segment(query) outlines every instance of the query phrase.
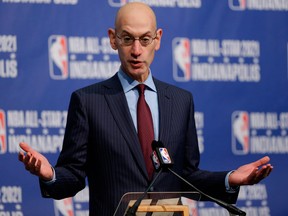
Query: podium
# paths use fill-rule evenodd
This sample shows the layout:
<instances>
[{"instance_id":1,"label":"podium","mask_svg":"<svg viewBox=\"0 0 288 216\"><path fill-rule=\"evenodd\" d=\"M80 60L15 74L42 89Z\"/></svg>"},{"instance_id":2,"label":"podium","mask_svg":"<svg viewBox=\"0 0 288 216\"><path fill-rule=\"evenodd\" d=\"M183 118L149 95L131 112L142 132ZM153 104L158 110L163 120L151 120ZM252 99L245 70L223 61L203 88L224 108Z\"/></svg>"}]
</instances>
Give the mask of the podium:
<instances>
[{"instance_id":1,"label":"podium","mask_svg":"<svg viewBox=\"0 0 288 216\"><path fill-rule=\"evenodd\" d=\"M188 199L196 202L200 200L201 196L198 192L148 192L145 196L137 209L136 216L144 216L148 215L157 216L189 216L189 207L185 203ZM125 216L129 207L133 206L133 205L139 197L143 196L143 192L130 192L123 195L120 201L114 214L114 216Z\"/></svg>"}]
</instances>

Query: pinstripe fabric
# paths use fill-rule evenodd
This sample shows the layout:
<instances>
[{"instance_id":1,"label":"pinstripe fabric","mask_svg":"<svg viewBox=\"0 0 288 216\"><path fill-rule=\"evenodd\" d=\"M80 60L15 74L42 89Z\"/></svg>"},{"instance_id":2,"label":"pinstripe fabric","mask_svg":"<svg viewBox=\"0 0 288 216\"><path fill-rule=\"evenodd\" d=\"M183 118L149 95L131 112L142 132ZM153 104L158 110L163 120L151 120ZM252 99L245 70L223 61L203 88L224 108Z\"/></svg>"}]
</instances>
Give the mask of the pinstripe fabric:
<instances>
[{"instance_id":1,"label":"pinstripe fabric","mask_svg":"<svg viewBox=\"0 0 288 216\"><path fill-rule=\"evenodd\" d=\"M62 150L56 165L55 170L57 179L54 184L47 185L40 182L42 195L46 197L51 197L57 199L75 195L78 191L85 187L85 178L88 177L90 196L90 215L112 215L122 195L130 191L144 191L150 185L137 135L119 79L116 75L106 81L83 88L73 93L70 102L65 136ZM159 138L169 150L171 156L174 160L174 170L203 190L212 195L230 202L235 202L237 194L226 194L224 180L227 172L206 172L198 169L199 159L199 153L194 118L194 110L192 97L190 93L154 79L158 94L159 106L159 119L160 123ZM186 189L178 179L169 173L163 173L156 182L153 188L154 191L177 191Z\"/></svg>"}]
</instances>

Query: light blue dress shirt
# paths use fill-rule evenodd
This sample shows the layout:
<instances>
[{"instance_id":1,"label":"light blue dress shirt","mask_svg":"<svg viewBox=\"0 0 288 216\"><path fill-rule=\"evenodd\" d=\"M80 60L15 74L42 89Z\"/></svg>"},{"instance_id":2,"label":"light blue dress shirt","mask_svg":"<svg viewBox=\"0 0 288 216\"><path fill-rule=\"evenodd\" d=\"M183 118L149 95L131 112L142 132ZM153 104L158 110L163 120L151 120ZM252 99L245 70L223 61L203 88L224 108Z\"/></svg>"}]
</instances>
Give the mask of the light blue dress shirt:
<instances>
[{"instance_id":1,"label":"light blue dress shirt","mask_svg":"<svg viewBox=\"0 0 288 216\"><path fill-rule=\"evenodd\" d=\"M137 88L136 86L141 83L137 81L136 81L131 78L120 69L118 72L118 76L124 91L127 101L128 105L133 121L135 127L137 132L137 102L139 97L139 93ZM143 84L147 86L144 93L145 95L145 99L151 111L153 121L154 133L154 139L157 140L159 139L159 112L158 105L157 90L154 83L152 78L151 71L150 72L148 76L148 77Z\"/></svg>"}]
</instances>

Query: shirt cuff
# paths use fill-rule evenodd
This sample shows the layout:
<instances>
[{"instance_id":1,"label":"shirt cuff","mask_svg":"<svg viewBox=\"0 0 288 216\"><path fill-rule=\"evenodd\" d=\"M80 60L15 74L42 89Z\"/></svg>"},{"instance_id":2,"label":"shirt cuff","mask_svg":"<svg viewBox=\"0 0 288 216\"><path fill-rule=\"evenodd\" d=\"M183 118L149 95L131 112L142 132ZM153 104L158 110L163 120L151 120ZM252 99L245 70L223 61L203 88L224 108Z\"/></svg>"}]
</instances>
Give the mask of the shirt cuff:
<instances>
[{"instance_id":1,"label":"shirt cuff","mask_svg":"<svg viewBox=\"0 0 288 216\"><path fill-rule=\"evenodd\" d=\"M48 185L53 184L56 180L56 175L55 170L51 165L51 168L53 172L53 176L52 180L47 181L43 180L41 180L44 184Z\"/></svg>"},{"instance_id":2,"label":"shirt cuff","mask_svg":"<svg viewBox=\"0 0 288 216\"><path fill-rule=\"evenodd\" d=\"M229 172L228 172L225 178L225 182L226 192L230 193L234 193L238 191L239 187L240 186L232 187L229 185L229 176L235 171L233 170Z\"/></svg>"}]
</instances>

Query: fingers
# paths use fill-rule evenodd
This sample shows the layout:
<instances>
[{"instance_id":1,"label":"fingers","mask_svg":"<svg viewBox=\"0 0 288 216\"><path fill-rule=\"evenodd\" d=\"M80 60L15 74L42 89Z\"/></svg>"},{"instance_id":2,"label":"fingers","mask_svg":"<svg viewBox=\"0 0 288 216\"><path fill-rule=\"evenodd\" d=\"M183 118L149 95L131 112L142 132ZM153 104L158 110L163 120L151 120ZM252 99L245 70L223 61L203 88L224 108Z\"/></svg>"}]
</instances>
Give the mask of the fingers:
<instances>
[{"instance_id":1,"label":"fingers","mask_svg":"<svg viewBox=\"0 0 288 216\"><path fill-rule=\"evenodd\" d=\"M271 165L272 164L269 164L265 165L259 170L254 174L254 177L251 183L253 184L257 184L258 183L264 179L269 176L273 168Z\"/></svg>"},{"instance_id":2,"label":"fingers","mask_svg":"<svg viewBox=\"0 0 288 216\"><path fill-rule=\"evenodd\" d=\"M29 169L30 173L31 173L35 175L39 175L40 171L41 163L41 161L37 160L37 161L35 160L37 159L33 160L32 165L34 162L34 165L30 167L30 171Z\"/></svg>"},{"instance_id":3,"label":"fingers","mask_svg":"<svg viewBox=\"0 0 288 216\"><path fill-rule=\"evenodd\" d=\"M271 172L273 168L270 163L269 165L268 163L268 165L263 166L259 172L259 176L263 178L261 179L265 178L270 175Z\"/></svg>"},{"instance_id":4,"label":"fingers","mask_svg":"<svg viewBox=\"0 0 288 216\"><path fill-rule=\"evenodd\" d=\"M19 161L23 162L26 170L27 170L33 174L37 174L37 171L38 173L40 169L39 162L33 155L34 150L27 144L23 142L22 142L19 144L20 148L24 151L20 151L18 155L18 157Z\"/></svg>"},{"instance_id":5,"label":"fingers","mask_svg":"<svg viewBox=\"0 0 288 216\"><path fill-rule=\"evenodd\" d=\"M265 175L266 177L269 176L273 169L273 165L272 167L269 163L268 165L268 169L266 171Z\"/></svg>"},{"instance_id":6,"label":"fingers","mask_svg":"<svg viewBox=\"0 0 288 216\"><path fill-rule=\"evenodd\" d=\"M22 161L24 165L26 170L35 175L38 175L40 173L41 161L39 160L35 157L29 152L28 151L26 155L22 152L20 152L18 157L20 161Z\"/></svg>"},{"instance_id":7,"label":"fingers","mask_svg":"<svg viewBox=\"0 0 288 216\"><path fill-rule=\"evenodd\" d=\"M252 163L254 164L254 165L258 167L268 163L270 160L271 159L267 156L266 156L264 157L263 157L260 159Z\"/></svg>"},{"instance_id":8,"label":"fingers","mask_svg":"<svg viewBox=\"0 0 288 216\"><path fill-rule=\"evenodd\" d=\"M20 151L18 155L18 160L22 162L23 162L23 161L25 157L24 153Z\"/></svg>"},{"instance_id":9,"label":"fingers","mask_svg":"<svg viewBox=\"0 0 288 216\"><path fill-rule=\"evenodd\" d=\"M27 143L21 142L19 145L21 149L25 151L25 152L34 151Z\"/></svg>"}]
</instances>

